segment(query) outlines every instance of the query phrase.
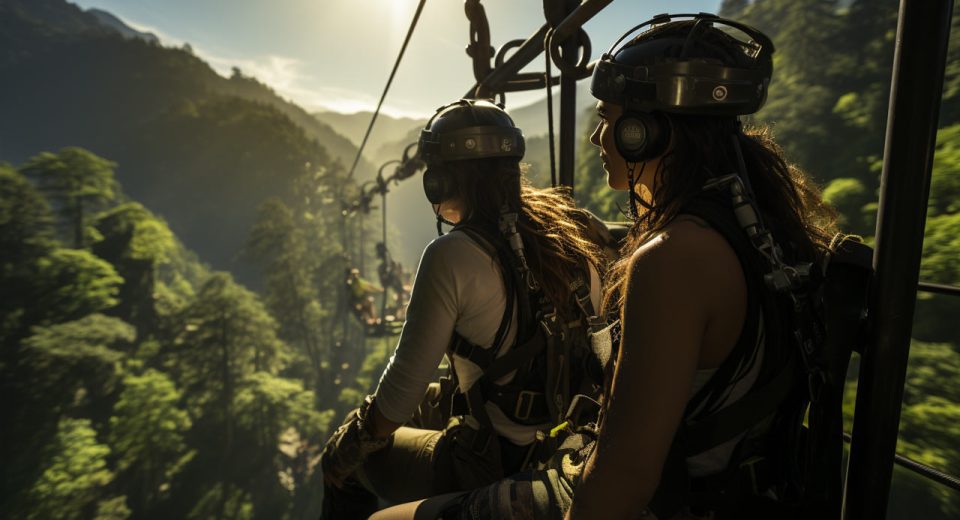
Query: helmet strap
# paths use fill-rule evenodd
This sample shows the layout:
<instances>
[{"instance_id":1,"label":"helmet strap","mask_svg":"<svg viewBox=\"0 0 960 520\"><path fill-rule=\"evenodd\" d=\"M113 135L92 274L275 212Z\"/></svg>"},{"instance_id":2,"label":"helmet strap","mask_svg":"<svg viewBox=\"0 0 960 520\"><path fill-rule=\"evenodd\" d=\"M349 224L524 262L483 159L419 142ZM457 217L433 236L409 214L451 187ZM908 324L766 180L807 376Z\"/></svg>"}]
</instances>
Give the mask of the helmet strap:
<instances>
[{"instance_id":1,"label":"helmet strap","mask_svg":"<svg viewBox=\"0 0 960 520\"><path fill-rule=\"evenodd\" d=\"M447 220L440 215L440 204L436 204L434 209L436 220L436 226L438 237L444 235L442 228L442 224L446 224L451 226L455 226L455 224Z\"/></svg>"}]
</instances>

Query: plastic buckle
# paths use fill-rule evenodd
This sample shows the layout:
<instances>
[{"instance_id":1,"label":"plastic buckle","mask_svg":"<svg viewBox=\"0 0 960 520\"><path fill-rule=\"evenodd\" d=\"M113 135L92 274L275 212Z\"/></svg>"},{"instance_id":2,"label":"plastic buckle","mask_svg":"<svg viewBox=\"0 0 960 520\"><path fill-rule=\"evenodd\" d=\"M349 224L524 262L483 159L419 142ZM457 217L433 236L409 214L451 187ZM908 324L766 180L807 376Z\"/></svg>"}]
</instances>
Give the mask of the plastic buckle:
<instances>
[{"instance_id":1,"label":"plastic buckle","mask_svg":"<svg viewBox=\"0 0 960 520\"><path fill-rule=\"evenodd\" d=\"M524 390L519 393L515 407L514 414L515 418L522 420L528 420L532 412L534 404L534 400L537 395L541 395L541 393L527 390Z\"/></svg>"}]
</instances>

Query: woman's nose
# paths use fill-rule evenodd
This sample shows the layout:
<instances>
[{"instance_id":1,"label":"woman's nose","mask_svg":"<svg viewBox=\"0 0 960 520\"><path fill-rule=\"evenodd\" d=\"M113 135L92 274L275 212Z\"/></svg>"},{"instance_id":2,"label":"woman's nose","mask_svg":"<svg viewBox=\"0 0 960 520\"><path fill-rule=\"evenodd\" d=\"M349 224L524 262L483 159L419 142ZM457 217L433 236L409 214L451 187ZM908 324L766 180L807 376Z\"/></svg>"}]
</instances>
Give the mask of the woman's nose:
<instances>
[{"instance_id":1,"label":"woman's nose","mask_svg":"<svg viewBox=\"0 0 960 520\"><path fill-rule=\"evenodd\" d=\"M598 124L594 131L590 137L590 142L596 146L600 146L600 136L602 129L603 123L601 120Z\"/></svg>"}]
</instances>

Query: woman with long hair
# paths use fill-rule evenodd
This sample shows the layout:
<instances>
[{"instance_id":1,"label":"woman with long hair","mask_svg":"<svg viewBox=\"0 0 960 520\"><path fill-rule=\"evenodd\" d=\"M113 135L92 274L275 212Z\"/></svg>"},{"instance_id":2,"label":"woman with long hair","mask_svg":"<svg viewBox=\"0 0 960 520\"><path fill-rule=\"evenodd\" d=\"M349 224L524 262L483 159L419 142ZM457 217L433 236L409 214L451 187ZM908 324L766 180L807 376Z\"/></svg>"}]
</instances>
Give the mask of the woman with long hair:
<instances>
[{"instance_id":1,"label":"woman with long hair","mask_svg":"<svg viewBox=\"0 0 960 520\"><path fill-rule=\"evenodd\" d=\"M800 429L800 423L778 417L778 411L790 405L789 386L772 406L746 418L719 413L745 398L772 391L799 354L794 334L816 335L816 324L802 323L780 295L802 294L834 235L835 218L808 177L788 162L765 128L743 128L737 116L755 112L763 104L772 71L772 44L760 31L735 23L718 23L750 37L744 41L713 25L720 19L697 16L690 20L656 22L609 58L595 76L593 89L601 122L590 139L599 150L612 189L629 190L635 219L620 260L612 267L603 307L619 314L623 335L596 448L587 461L568 518L595 518L598 511L617 519L652 510L661 517L732 507L698 498L715 492L736 503L749 493L775 496L783 475L758 480L752 490L732 489L741 480L740 466L749 456L761 461L768 473L782 472L787 463L773 460L779 447L770 442L778 428ZM648 71L646 81L625 81L626 89L609 88L621 72ZM713 433L701 427L709 418ZM733 433L725 436L713 432L726 429Z\"/></svg>"},{"instance_id":2,"label":"woman with long hair","mask_svg":"<svg viewBox=\"0 0 960 520\"><path fill-rule=\"evenodd\" d=\"M587 238L589 214L576 209L569 195L560 190L531 188L521 174L524 138L505 111L486 101L463 100L440 108L421 134L420 155L427 164L423 186L436 214L438 234L444 221L454 229L430 243L422 254L399 342L374 395L340 427L328 442L322 460L326 489L325 514L339 518L368 515L376 509L377 500L396 503L487 485L544 457L549 446L536 441L538 431L548 430L560 421L573 394L596 394L599 388L585 373L590 364L587 332L595 320L600 297L598 248ZM431 382L444 354L451 358L450 393Z\"/></svg>"},{"instance_id":3,"label":"woman with long hair","mask_svg":"<svg viewBox=\"0 0 960 520\"><path fill-rule=\"evenodd\" d=\"M800 360L801 345L815 345L818 326L809 319L814 272L831 240L835 218L807 177L787 161L766 130L743 128L738 117L757 111L764 102L772 71L772 42L753 28L709 15L671 17L663 15L631 30L620 39L647 28L615 52L619 40L595 67L592 86L600 122L590 139L598 148L610 188L629 192L632 224L619 259L608 274L603 309L616 322L607 329L618 351L610 368L598 427L593 433L570 437L554 461L539 471L527 472L470 492L397 507L376 518L633 518L750 517L746 503L782 498L791 468L791 438L799 436L803 415L797 403L807 395L807 373Z\"/></svg>"}]
</instances>

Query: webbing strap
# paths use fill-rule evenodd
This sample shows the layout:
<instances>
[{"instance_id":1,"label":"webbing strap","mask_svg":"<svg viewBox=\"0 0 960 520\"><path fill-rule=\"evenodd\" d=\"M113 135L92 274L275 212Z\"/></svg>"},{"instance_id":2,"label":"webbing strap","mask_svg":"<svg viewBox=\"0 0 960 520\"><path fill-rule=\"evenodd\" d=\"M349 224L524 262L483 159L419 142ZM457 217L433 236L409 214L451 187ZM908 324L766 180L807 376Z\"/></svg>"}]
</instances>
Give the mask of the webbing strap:
<instances>
[{"instance_id":1,"label":"webbing strap","mask_svg":"<svg viewBox=\"0 0 960 520\"><path fill-rule=\"evenodd\" d=\"M514 304L516 299L521 297L517 290L517 285L513 276L503 273L503 277L506 295L506 307L497 331L490 349L473 349L474 351L489 350L493 358L502 349L511 320L512 322ZM499 259L502 270L508 269L510 265L504 265L504 259L499 249L495 247L489 239L483 236L483 232L477 228L464 226L455 228L463 232L490 255L493 259ZM524 318L521 314L518 318L518 339L523 329L522 322ZM455 338L459 338L463 342L467 341L455 332ZM485 365L478 364L482 370Z\"/></svg>"},{"instance_id":2,"label":"webbing strap","mask_svg":"<svg viewBox=\"0 0 960 520\"><path fill-rule=\"evenodd\" d=\"M736 344L727 357L707 383L689 400L686 415L698 409L709 413L724 395L723 388L731 384L741 363L752 354L757 345L758 333L758 322L761 310L773 310L764 305L764 289L761 284L762 272L757 265L756 254L743 231L734 220L729 201L714 193L705 193L681 209L681 214L691 215L702 219L723 236L734 251L742 268L747 287L747 305L745 319L741 333ZM769 318L769 312L764 312L765 318Z\"/></svg>"},{"instance_id":3,"label":"webbing strap","mask_svg":"<svg viewBox=\"0 0 960 520\"><path fill-rule=\"evenodd\" d=\"M491 382L495 381L515 370L519 369L523 364L537 356L545 347L545 342L540 334L536 334L528 341L522 345L518 345L502 356L498 357L489 365L484 373L483 377Z\"/></svg>"},{"instance_id":4,"label":"webbing strap","mask_svg":"<svg viewBox=\"0 0 960 520\"><path fill-rule=\"evenodd\" d=\"M592 302L589 285L582 276L577 276L570 285L571 293L576 304L582 312L584 321L588 328L589 332L597 332L605 326L605 322L596 312ZM589 267L587 271L589 273Z\"/></svg>"},{"instance_id":5,"label":"webbing strap","mask_svg":"<svg viewBox=\"0 0 960 520\"><path fill-rule=\"evenodd\" d=\"M494 348L484 348L471 342L455 331L449 349L449 353L454 354L471 362L478 366L481 370L485 370L493 360L495 356Z\"/></svg>"},{"instance_id":6,"label":"webbing strap","mask_svg":"<svg viewBox=\"0 0 960 520\"><path fill-rule=\"evenodd\" d=\"M797 382L797 362L792 357L769 382L759 387L755 387L746 395L728 406L701 419L685 425L685 437L687 456L693 456L730 441L750 428L775 413Z\"/></svg>"}]
</instances>

